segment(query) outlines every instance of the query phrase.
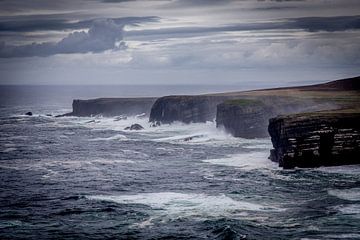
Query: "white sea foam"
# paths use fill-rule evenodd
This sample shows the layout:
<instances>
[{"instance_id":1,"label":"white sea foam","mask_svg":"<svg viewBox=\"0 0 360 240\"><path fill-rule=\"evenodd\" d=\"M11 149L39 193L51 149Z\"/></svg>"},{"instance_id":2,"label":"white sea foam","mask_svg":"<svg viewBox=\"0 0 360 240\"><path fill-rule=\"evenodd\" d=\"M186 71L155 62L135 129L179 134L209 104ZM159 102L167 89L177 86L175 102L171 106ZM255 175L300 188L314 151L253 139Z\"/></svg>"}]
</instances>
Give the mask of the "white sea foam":
<instances>
[{"instance_id":1,"label":"white sea foam","mask_svg":"<svg viewBox=\"0 0 360 240\"><path fill-rule=\"evenodd\" d=\"M360 188L352 188L350 189L342 189L344 190L334 189L328 190L328 194L339 198L342 199L352 201L360 201Z\"/></svg>"},{"instance_id":2,"label":"white sea foam","mask_svg":"<svg viewBox=\"0 0 360 240\"><path fill-rule=\"evenodd\" d=\"M171 218L169 219L186 218L190 217L192 218L225 217L229 215L233 217L246 215L246 211L279 211L278 208L262 205L245 201L237 201L225 195L215 195L217 196L202 194L194 194L170 192L160 192L156 193L145 193L133 195L105 196L107 195L88 196L87 198L93 200L108 201L123 204L143 204L151 207L153 211L153 217L158 218Z\"/></svg>"},{"instance_id":3,"label":"white sea foam","mask_svg":"<svg viewBox=\"0 0 360 240\"><path fill-rule=\"evenodd\" d=\"M359 218L360 218L360 204L351 204L343 206L337 208L341 213L349 215L354 215L354 217Z\"/></svg>"},{"instance_id":4,"label":"white sea foam","mask_svg":"<svg viewBox=\"0 0 360 240\"><path fill-rule=\"evenodd\" d=\"M203 160L203 162L220 165L229 166L235 167L247 170L260 169L270 169L277 168L277 164L273 162L268 159L269 152L267 151L262 151L260 152L251 152L231 155L227 155L229 156L223 158L211 159Z\"/></svg>"},{"instance_id":5,"label":"white sea foam","mask_svg":"<svg viewBox=\"0 0 360 240\"><path fill-rule=\"evenodd\" d=\"M116 121L116 118L100 117L96 118L88 118L85 120L83 120L79 123L86 127L96 130L107 130L124 131L125 128L130 126L135 123L139 124L145 128L150 128L150 124L149 124L147 119L143 118L131 117L126 117L128 118L122 120Z\"/></svg>"},{"instance_id":6,"label":"white sea foam","mask_svg":"<svg viewBox=\"0 0 360 240\"><path fill-rule=\"evenodd\" d=\"M175 122L171 124L163 124L157 127L152 127L147 118L140 118L136 117L130 117L117 121L116 118L101 117L73 118L68 118L67 121L71 120L74 123L95 130L113 130L132 134L130 138L135 140L139 137L158 142L163 142L177 144L192 144L197 145L201 144L223 146L238 146L246 148L254 148L267 149L271 147L271 142L269 138L253 139L236 138L227 133L222 129L216 128L216 123L209 121L205 123L195 123L187 124L179 122ZM137 131L125 130L125 128L130 126L135 123L139 124L145 129Z\"/></svg>"},{"instance_id":7,"label":"white sea foam","mask_svg":"<svg viewBox=\"0 0 360 240\"><path fill-rule=\"evenodd\" d=\"M10 147L11 148L6 148L0 152L6 153L14 151L18 150L16 149L18 148Z\"/></svg>"},{"instance_id":8,"label":"white sea foam","mask_svg":"<svg viewBox=\"0 0 360 240\"><path fill-rule=\"evenodd\" d=\"M124 135L120 134L116 134L116 135L109 137L101 138L97 138L89 139L89 141L103 141L118 140L127 140L127 137Z\"/></svg>"},{"instance_id":9,"label":"white sea foam","mask_svg":"<svg viewBox=\"0 0 360 240\"><path fill-rule=\"evenodd\" d=\"M321 238L324 239L360 239L360 234L358 233L344 233L342 234L338 234L330 235L332 234L326 235L325 235ZM301 239L304 240L306 239Z\"/></svg>"},{"instance_id":10,"label":"white sea foam","mask_svg":"<svg viewBox=\"0 0 360 240\"><path fill-rule=\"evenodd\" d=\"M319 171L329 173L341 174L354 175L360 175L360 166L358 165L346 165L344 166L324 167L317 168L316 170Z\"/></svg>"},{"instance_id":11,"label":"white sea foam","mask_svg":"<svg viewBox=\"0 0 360 240\"><path fill-rule=\"evenodd\" d=\"M163 125L155 129L157 134L153 140L159 142L167 142L177 144L199 144L222 145L230 145L239 144L239 138L234 138L229 134L220 129L216 129L216 124L213 122L202 123L198 123L186 124L177 122L170 125Z\"/></svg>"}]
</instances>

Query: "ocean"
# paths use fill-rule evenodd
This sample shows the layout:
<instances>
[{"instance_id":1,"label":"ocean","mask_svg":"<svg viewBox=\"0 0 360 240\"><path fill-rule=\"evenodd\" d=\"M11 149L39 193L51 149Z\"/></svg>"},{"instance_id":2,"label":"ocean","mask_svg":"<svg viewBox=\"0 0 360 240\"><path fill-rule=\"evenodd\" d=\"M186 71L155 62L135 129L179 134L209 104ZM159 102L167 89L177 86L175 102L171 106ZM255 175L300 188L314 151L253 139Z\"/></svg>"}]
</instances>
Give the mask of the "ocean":
<instances>
[{"instance_id":1,"label":"ocean","mask_svg":"<svg viewBox=\"0 0 360 240\"><path fill-rule=\"evenodd\" d=\"M0 86L0 239L360 239L360 166L347 166L310 169L283 170L267 158L272 147L270 138L252 139L235 138L215 126L215 122L187 124L177 123L151 128L147 118L134 116L118 121L113 117L71 117L55 118L54 115L70 112L73 98L158 96L173 94L190 94L241 90L241 86L161 86ZM135 123L141 124L145 130L133 131L123 129ZM33 116L25 116L28 111L33 112Z\"/></svg>"}]
</instances>

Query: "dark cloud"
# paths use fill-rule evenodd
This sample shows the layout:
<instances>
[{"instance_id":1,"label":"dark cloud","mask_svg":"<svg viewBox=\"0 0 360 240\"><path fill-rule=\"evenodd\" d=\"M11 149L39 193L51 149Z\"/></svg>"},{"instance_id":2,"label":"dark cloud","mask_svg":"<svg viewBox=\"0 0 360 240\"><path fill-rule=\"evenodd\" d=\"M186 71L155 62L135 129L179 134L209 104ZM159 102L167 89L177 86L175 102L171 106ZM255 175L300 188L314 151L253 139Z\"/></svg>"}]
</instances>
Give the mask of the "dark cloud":
<instances>
[{"instance_id":1,"label":"dark cloud","mask_svg":"<svg viewBox=\"0 0 360 240\"><path fill-rule=\"evenodd\" d=\"M78 29L89 28L89 32L79 31L70 34L57 43L46 42L37 44L38 43L16 46L2 43L0 47L0 57L4 58L15 57L40 56L47 56L62 53L77 53L100 52L117 48L116 43L123 39L123 34L131 36L168 35L172 37L185 37L191 35L201 35L207 33L233 31L250 31L273 30L300 29L313 32L320 31L332 32L337 31L343 31L355 29L360 29L360 16L339 16L337 17L313 17L286 19L279 21L260 23L253 23L214 27L183 27L162 29L150 30L143 30L123 32L123 26L127 24L136 24L145 21L154 21L158 18L153 17L137 18L126 18L95 20L80 21L75 23L63 21L56 19L47 23L40 21L35 21L22 25L18 22L25 22L24 18L16 21L6 27L0 25L0 31L31 31L43 29L55 29L59 30L70 29Z\"/></svg>"},{"instance_id":2,"label":"dark cloud","mask_svg":"<svg viewBox=\"0 0 360 240\"><path fill-rule=\"evenodd\" d=\"M360 29L360 16L339 16L335 17L311 17L292 19L289 25L290 27L303 29L309 31L330 31L328 32L337 31L342 31L356 29Z\"/></svg>"},{"instance_id":3,"label":"dark cloud","mask_svg":"<svg viewBox=\"0 0 360 240\"><path fill-rule=\"evenodd\" d=\"M36 43L20 46L10 46L3 43L0 44L0 57L4 58L13 57L44 56L47 56L57 54L97 52L100 52L111 49L118 49L124 46L123 44L115 45L123 39L123 25L118 24L111 19L94 20L88 32L82 31L78 31L70 34L59 42L53 43L45 42L47 43Z\"/></svg>"},{"instance_id":4,"label":"dark cloud","mask_svg":"<svg viewBox=\"0 0 360 240\"><path fill-rule=\"evenodd\" d=\"M321 31L333 32L336 31L344 31L349 30L360 29L360 16L340 16L336 17L311 17L297 18L283 19L259 23L236 24L232 25L216 27L184 27L163 29L135 31L127 33L129 35L172 35L176 34L178 36L182 34L185 36L188 34L192 34L199 35L206 33L232 31L248 31L271 30L299 29L312 32Z\"/></svg>"},{"instance_id":5,"label":"dark cloud","mask_svg":"<svg viewBox=\"0 0 360 240\"><path fill-rule=\"evenodd\" d=\"M0 32L8 31L9 32L30 32L35 31L58 30L72 30L83 29L88 28L92 26L93 22L100 19L94 19L79 21L75 21L71 20L77 13L71 13L71 14L31 15L20 16L0 17ZM114 23L119 24L130 25L134 25L145 22L154 22L159 20L159 17L150 16L145 17L136 17L114 18L111 19Z\"/></svg>"}]
</instances>

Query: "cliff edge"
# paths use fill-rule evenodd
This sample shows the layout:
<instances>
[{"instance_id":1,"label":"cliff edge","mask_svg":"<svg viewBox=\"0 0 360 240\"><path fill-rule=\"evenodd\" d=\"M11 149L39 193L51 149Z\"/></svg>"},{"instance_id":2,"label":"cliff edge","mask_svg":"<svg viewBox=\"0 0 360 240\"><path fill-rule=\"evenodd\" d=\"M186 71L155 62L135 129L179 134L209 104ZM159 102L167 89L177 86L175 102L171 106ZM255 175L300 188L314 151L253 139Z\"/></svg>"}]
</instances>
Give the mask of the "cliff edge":
<instances>
[{"instance_id":1,"label":"cliff edge","mask_svg":"<svg viewBox=\"0 0 360 240\"><path fill-rule=\"evenodd\" d=\"M74 100L72 105L73 111L69 113L62 116L79 116L81 117L99 115L108 116L129 115L127 116L134 115L145 113L149 115L152 104L155 102L156 98L97 98L99 99L81 100Z\"/></svg>"},{"instance_id":2,"label":"cliff edge","mask_svg":"<svg viewBox=\"0 0 360 240\"><path fill-rule=\"evenodd\" d=\"M171 123L175 121L180 121L185 123L198 122L202 122L211 121L215 119L216 113L216 106L224 101L230 97L218 96L196 95L194 96L167 96L157 99L153 106L152 105L149 121L152 122Z\"/></svg>"}]
</instances>

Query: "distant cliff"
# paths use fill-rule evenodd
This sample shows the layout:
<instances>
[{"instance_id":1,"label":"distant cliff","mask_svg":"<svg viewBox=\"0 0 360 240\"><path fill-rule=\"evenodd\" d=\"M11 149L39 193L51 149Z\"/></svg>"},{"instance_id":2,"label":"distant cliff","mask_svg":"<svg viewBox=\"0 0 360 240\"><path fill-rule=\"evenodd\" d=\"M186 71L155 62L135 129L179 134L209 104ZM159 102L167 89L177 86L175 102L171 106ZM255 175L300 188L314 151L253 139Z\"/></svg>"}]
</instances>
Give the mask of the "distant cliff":
<instances>
[{"instance_id":1,"label":"distant cliff","mask_svg":"<svg viewBox=\"0 0 360 240\"><path fill-rule=\"evenodd\" d=\"M318 112L281 116L271 119L268 128L274 148L271 152L270 159L273 161L278 162L280 167L287 168L299 167L303 168L325 166L330 166L352 164L360 164L360 115L359 111L332 111L328 112Z\"/></svg>"},{"instance_id":2,"label":"distant cliff","mask_svg":"<svg viewBox=\"0 0 360 240\"><path fill-rule=\"evenodd\" d=\"M199 95L197 96L167 96L157 99L151 109L150 120L152 122L170 123L176 121L180 121L185 123L213 121L216 115L216 106L230 97L220 96L215 96Z\"/></svg>"},{"instance_id":3,"label":"distant cliff","mask_svg":"<svg viewBox=\"0 0 360 240\"><path fill-rule=\"evenodd\" d=\"M80 100L74 100L72 105L73 111L63 116L88 116L101 115L106 116L129 115L134 115L144 113L149 114L152 105L156 99L154 98L98 98L100 99Z\"/></svg>"}]
</instances>

